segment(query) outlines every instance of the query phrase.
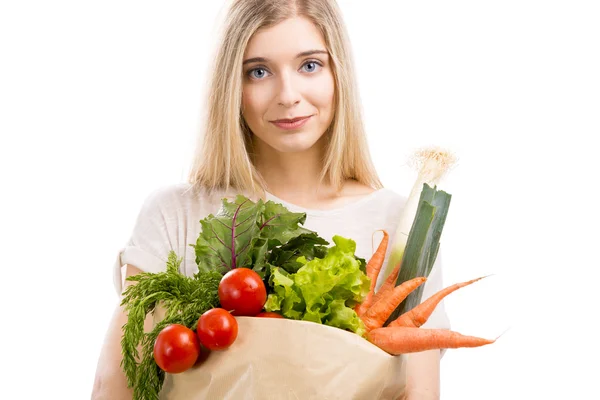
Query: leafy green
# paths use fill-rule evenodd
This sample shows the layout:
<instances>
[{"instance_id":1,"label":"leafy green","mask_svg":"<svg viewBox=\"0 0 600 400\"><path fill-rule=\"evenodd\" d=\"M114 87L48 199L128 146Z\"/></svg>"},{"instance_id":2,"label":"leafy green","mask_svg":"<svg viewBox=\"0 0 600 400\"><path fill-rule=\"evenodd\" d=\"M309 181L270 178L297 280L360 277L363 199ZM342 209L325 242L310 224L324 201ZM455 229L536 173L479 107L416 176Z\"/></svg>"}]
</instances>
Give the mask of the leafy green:
<instances>
[{"instance_id":1,"label":"leafy green","mask_svg":"<svg viewBox=\"0 0 600 400\"><path fill-rule=\"evenodd\" d=\"M295 285L294 276L279 268L274 267L270 279L270 283L273 293L269 294L264 307L266 311L281 311L281 314L292 319L302 319L306 306L301 293L297 285Z\"/></svg>"},{"instance_id":2,"label":"leafy green","mask_svg":"<svg viewBox=\"0 0 600 400\"><path fill-rule=\"evenodd\" d=\"M156 364L153 357L153 348L156 338L162 329L171 323L179 323L193 330L201 314L219 305L218 286L222 276L216 271L200 272L192 278L180 274L178 270L182 260L177 258L175 252L171 251L168 257L166 272L156 273L141 273L126 279L138 283L126 289L121 303L128 314L128 320L123 327L123 336L121 342L123 357L121 366L125 372L129 387L133 387L133 400L157 399L164 380L164 372ZM144 332L144 320L149 312L154 312L159 303L166 308L165 318L155 326L151 332ZM138 353L138 348L142 345L142 357Z\"/></svg>"},{"instance_id":3,"label":"leafy green","mask_svg":"<svg viewBox=\"0 0 600 400\"><path fill-rule=\"evenodd\" d=\"M239 194L233 203L223 198L222 204L216 215L211 214L200 221L202 229L195 244L189 244L195 249L196 261L200 271L205 272L215 270L223 274L234 268L244 267L252 268L267 282L273 267L279 267L290 273L296 272L303 264L297 261L300 256L309 261L315 258L324 258L327 253L329 242L322 238L315 232L303 227L307 214L291 212L282 205L271 201L264 202L260 199L256 203ZM366 263L364 259L354 256L364 273L366 269Z\"/></svg>"},{"instance_id":4,"label":"leafy green","mask_svg":"<svg viewBox=\"0 0 600 400\"><path fill-rule=\"evenodd\" d=\"M200 221L202 229L195 245L189 245L195 248L196 262L200 271L208 271L215 270L223 274L232 269L242 267L253 268L264 277L267 260L267 253L274 248L285 244L302 234L315 233L299 225L305 222L306 214L290 212L280 204L269 201L265 203L261 200L255 203L242 195L238 195L233 203L226 199L222 199L222 205L216 215L212 214Z\"/></svg>"},{"instance_id":5,"label":"leafy green","mask_svg":"<svg viewBox=\"0 0 600 400\"><path fill-rule=\"evenodd\" d=\"M303 264L296 259L302 257L307 260L311 260L315 258L324 258L329 248L325 247L330 243L320 237L315 233L310 233L298 236L284 245L274 249L269 256L269 264L277 266L290 273L297 272Z\"/></svg>"},{"instance_id":6,"label":"leafy green","mask_svg":"<svg viewBox=\"0 0 600 400\"><path fill-rule=\"evenodd\" d=\"M365 332L364 325L353 309L356 304L363 301L370 288L370 280L361 269L361 262L355 257L356 243L352 240L335 235L333 239L335 245L331 247L323 258L314 258L310 261L302 256L295 260L303 265L294 273L289 273L281 268L274 267L268 284L273 289L265 305L265 311L278 311L287 318L310 321L349 330L362 336Z\"/></svg>"},{"instance_id":7,"label":"leafy green","mask_svg":"<svg viewBox=\"0 0 600 400\"><path fill-rule=\"evenodd\" d=\"M306 213L293 213L286 209L283 205L271 201L267 201L262 208L261 223L260 227L261 237L268 239L268 248L269 250L275 247L286 243L300 235L314 232L298 225L304 224L306 217Z\"/></svg>"},{"instance_id":8,"label":"leafy green","mask_svg":"<svg viewBox=\"0 0 600 400\"><path fill-rule=\"evenodd\" d=\"M252 246L257 237L259 230L258 224L261 212L262 204L253 202L239 195L233 203L223 200L223 204L216 216L211 215L200 221L202 229L195 246L196 262L201 271L217 270L223 274L232 268L243 267L250 265Z\"/></svg>"}]
</instances>

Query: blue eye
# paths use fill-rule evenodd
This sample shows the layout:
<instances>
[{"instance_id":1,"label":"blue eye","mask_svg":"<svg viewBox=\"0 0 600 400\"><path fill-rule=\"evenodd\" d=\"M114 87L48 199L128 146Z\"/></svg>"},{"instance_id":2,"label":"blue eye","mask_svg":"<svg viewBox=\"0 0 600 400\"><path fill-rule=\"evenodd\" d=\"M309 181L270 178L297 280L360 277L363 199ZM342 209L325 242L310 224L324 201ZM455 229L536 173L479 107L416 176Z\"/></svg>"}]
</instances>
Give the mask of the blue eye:
<instances>
[{"instance_id":1,"label":"blue eye","mask_svg":"<svg viewBox=\"0 0 600 400\"><path fill-rule=\"evenodd\" d=\"M303 67L311 65L313 65L313 66L312 70L308 70L307 72L314 72L317 68L317 66L321 67L322 65L319 63L315 61L309 61L303 65Z\"/></svg>"},{"instance_id":2,"label":"blue eye","mask_svg":"<svg viewBox=\"0 0 600 400\"><path fill-rule=\"evenodd\" d=\"M262 77L266 74L266 70L265 69L260 67L261 68L255 68L249 71L248 72L248 76L249 76L256 79L262 79ZM257 71L263 71L263 74L259 76L257 75L252 74Z\"/></svg>"}]
</instances>

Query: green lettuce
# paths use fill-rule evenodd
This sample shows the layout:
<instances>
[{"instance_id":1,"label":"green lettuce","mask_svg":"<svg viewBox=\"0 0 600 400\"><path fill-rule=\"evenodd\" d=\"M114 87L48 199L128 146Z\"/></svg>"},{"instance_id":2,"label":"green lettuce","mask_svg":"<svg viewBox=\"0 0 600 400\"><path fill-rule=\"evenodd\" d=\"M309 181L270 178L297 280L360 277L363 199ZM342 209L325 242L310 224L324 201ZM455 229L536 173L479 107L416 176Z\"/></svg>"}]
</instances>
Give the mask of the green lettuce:
<instances>
[{"instance_id":1,"label":"green lettuce","mask_svg":"<svg viewBox=\"0 0 600 400\"><path fill-rule=\"evenodd\" d=\"M277 311L287 318L315 322L351 331L363 336L366 331L364 325L353 309L355 305L363 301L370 288L370 281L364 272L363 260L355 257L356 243L352 240L337 235L333 237L334 246L330 247L323 258L314 257L310 261L304 256L298 257L295 261L303 265L294 273L290 273L278 267L272 267L269 283L272 290L268 297L265 307L265 311Z\"/></svg>"}]
</instances>

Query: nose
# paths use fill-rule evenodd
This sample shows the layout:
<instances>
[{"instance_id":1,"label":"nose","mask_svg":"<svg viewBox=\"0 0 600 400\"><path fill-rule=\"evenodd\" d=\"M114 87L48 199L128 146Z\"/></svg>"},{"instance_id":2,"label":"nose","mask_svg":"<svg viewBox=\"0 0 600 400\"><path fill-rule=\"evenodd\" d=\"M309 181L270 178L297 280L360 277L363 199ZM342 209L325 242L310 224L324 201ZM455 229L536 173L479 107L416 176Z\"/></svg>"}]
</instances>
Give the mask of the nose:
<instances>
[{"instance_id":1,"label":"nose","mask_svg":"<svg viewBox=\"0 0 600 400\"><path fill-rule=\"evenodd\" d=\"M279 82L279 89L277 101L278 101L278 105L286 107L292 107L300 102L301 96L296 83L293 76L288 73L283 73Z\"/></svg>"}]
</instances>

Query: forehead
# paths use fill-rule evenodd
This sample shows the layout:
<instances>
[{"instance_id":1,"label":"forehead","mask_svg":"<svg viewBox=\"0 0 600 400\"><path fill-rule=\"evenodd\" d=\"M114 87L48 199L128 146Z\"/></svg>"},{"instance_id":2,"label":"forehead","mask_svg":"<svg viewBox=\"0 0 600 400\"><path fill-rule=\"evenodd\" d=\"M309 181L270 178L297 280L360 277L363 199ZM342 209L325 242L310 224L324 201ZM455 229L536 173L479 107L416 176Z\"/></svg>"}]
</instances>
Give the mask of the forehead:
<instances>
[{"instance_id":1,"label":"forehead","mask_svg":"<svg viewBox=\"0 0 600 400\"><path fill-rule=\"evenodd\" d=\"M289 19L269 28L260 30L255 33L250 40L245 51L244 58L263 57L273 60L278 58L287 59L293 59L298 53L308 50L326 50L326 44L320 31L310 20L303 17L297 17Z\"/></svg>"}]
</instances>

